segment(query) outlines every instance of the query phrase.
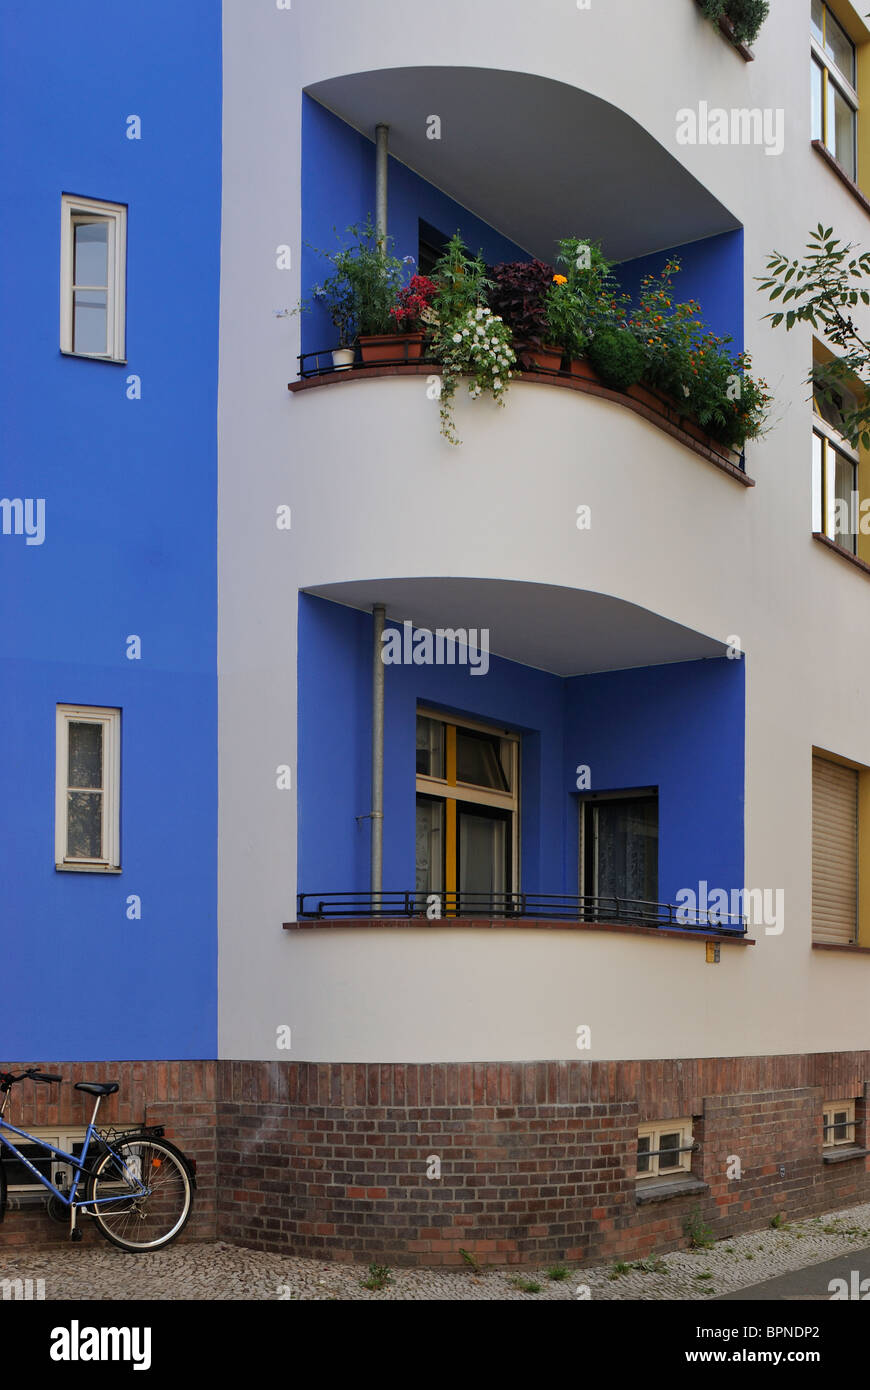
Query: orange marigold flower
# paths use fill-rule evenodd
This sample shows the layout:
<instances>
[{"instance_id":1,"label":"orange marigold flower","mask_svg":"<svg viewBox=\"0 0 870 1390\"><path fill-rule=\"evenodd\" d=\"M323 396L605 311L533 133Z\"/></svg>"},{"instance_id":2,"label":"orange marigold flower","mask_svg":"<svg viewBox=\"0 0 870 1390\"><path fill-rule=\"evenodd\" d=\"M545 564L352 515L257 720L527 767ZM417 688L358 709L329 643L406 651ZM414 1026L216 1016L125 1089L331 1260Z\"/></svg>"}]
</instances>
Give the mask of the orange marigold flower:
<instances>
[{"instance_id":1,"label":"orange marigold flower","mask_svg":"<svg viewBox=\"0 0 870 1390\"><path fill-rule=\"evenodd\" d=\"M567 277L559 274L553 275L553 282L558 285L567 284Z\"/></svg>"}]
</instances>

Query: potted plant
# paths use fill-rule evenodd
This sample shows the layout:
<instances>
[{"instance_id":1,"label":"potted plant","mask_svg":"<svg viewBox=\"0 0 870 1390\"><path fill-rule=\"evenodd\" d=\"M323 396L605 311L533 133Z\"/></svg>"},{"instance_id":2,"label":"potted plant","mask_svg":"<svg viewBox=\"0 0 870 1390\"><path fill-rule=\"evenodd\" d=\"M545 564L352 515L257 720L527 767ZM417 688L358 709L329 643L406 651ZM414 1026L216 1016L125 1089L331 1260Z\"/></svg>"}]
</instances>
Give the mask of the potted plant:
<instances>
[{"instance_id":1,"label":"potted plant","mask_svg":"<svg viewBox=\"0 0 870 1390\"><path fill-rule=\"evenodd\" d=\"M470 256L458 232L446 246L431 273L436 289L430 305L430 315L435 328L433 351L443 366L439 398L441 432L450 443L459 445L453 418L453 401L461 376L469 377L469 394L474 400L487 391L500 406L513 375L516 362L510 329L501 316L493 313L484 297L492 287L481 255Z\"/></svg>"},{"instance_id":2,"label":"potted plant","mask_svg":"<svg viewBox=\"0 0 870 1390\"><path fill-rule=\"evenodd\" d=\"M432 302L437 292L437 286L429 277L414 275L407 286L399 291L396 303L390 310L390 316L395 326L395 334L403 343L406 360L417 360L422 357L423 345L427 330L433 319Z\"/></svg>"},{"instance_id":3,"label":"potted plant","mask_svg":"<svg viewBox=\"0 0 870 1390\"><path fill-rule=\"evenodd\" d=\"M324 305L332 323L338 332L339 346L331 351L334 370L345 370L353 366L355 360L356 316L355 299L351 288L344 278L336 274L314 288L311 295Z\"/></svg>"},{"instance_id":4,"label":"potted plant","mask_svg":"<svg viewBox=\"0 0 870 1390\"><path fill-rule=\"evenodd\" d=\"M558 370L561 364L562 350L558 344L551 341L546 309L547 294L553 280L553 267L542 261L537 259L527 262L521 261L496 265L493 271L494 285L490 302L493 312L498 314L511 329L518 356L524 365L530 368L542 367L546 370Z\"/></svg>"}]
</instances>

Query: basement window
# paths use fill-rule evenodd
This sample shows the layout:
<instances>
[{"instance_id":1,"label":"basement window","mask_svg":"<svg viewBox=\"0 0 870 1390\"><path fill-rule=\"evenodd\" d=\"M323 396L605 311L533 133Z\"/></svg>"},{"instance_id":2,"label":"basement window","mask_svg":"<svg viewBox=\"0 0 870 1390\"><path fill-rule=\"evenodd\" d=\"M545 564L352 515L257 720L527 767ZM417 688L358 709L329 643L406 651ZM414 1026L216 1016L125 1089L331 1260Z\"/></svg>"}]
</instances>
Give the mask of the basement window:
<instances>
[{"instance_id":1,"label":"basement window","mask_svg":"<svg viewBox=\"0 0 870 1390\"><path fill-rule=\"evenodd\" d=\"M636 1176L640 1185L651 1181L673 1178L685 1179L691 1172L691 1158L693 1146L692 1121L688 1119L662 1121L640 1126L638 1131L637 1168Z\"/></svg>"}]
</instances>

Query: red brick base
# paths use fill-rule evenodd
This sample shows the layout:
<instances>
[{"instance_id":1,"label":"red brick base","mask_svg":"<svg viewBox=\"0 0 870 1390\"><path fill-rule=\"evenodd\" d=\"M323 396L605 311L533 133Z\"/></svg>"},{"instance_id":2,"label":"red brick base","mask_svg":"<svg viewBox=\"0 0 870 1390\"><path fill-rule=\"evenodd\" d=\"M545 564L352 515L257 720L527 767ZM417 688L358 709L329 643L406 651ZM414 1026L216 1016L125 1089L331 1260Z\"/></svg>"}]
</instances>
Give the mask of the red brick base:
<instances>
[{"instance_id":1,"label":"red brick base","mask_svg":"<svg viewBox=\"0 0 870 1390\"><path fill-rule=\"evenodd\" d=\"M822 1156L822 1102L831 1099L856 1099L856 1144L866 1145L870 1052L805 1056L612 1063L580 1062L396 1065L210 1062L41 1065L75 1079L119 1079L122 1090L102 1110L106 1123L164 1123L168 1135L199 1160L197 1207L185 1237L223 1239L279 1253L400 1264L462 1264L462 1248L486 1263L592 1262L639 1257L685 1245L684 1223L694 1213L719 1239L767 1225L778 1212L791 1219L870 1200L870 1175L865 1157L827 1165ZM637 1127L643 1121L691 1116L698 1150L692 1156L694 1192L638 1204L634 1172ZM24 1127L85 1122L91 1104L71 1088L23 1086L16 1090L16 1113ZM64 1228L50 1224L42 1207L11 1211L0 1229L0 1247L65 1239Z\"/></svg>"}]
</instances>

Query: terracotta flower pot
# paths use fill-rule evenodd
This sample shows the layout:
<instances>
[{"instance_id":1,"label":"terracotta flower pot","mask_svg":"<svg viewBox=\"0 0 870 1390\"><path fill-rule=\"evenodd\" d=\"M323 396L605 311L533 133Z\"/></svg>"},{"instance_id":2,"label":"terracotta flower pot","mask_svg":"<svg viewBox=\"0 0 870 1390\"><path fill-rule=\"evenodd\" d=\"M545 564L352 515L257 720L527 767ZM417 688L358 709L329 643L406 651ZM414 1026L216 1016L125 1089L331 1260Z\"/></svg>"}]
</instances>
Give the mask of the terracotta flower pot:
<instances>
[{"instance_id":1,"label":"terracotta flower pot","mask_svg":"<svg viewBox=\"0 0 870 1390\"><path fill-rule=\"evenodd\" d=\"M413 334L361 335L359 341L363 363L391 363L418 360L422 357L423 344L425 335L422 331Z\"/></svg>"},{"instance_id":2,"label":"terracotta flower pot","mask_svg":"<svg viewBox=\"0 0 870 1390\"><path fill-rule=\"evenodd\" d=\"M588 359L586 358L575 358L570 360L570 375L581 378L596 384L600 384L600 378Z\"/></svg>"},{"instance_id":3,"label":"terracotta flower pot","mask_svg":"<svg viewBox=\"0 0 870 1390\"><path fill-rule=\"evenodd\" d=\"M531 370L537 369L555 371L560 370L563 354L562 349L551 345L546 345L540 348L527 349L526 354L528 365Z\"/></svg>"}]
</instances>

